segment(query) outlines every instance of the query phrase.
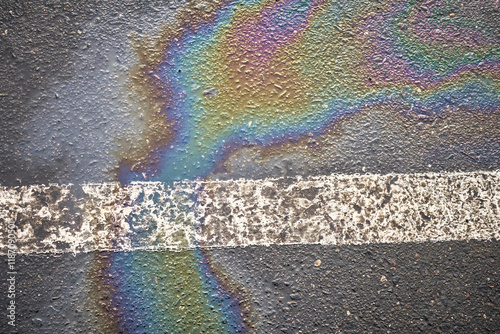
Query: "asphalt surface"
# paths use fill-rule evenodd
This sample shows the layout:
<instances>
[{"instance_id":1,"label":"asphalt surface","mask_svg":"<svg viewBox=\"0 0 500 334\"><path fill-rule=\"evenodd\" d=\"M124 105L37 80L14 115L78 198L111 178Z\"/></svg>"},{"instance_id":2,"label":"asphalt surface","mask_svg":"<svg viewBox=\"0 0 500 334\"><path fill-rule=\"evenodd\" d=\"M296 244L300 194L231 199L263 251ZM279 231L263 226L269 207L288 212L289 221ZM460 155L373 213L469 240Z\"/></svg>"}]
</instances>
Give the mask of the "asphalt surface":
<instances>
[{"instance_id":1,"label":"asphalt surface","mask_svg":"<svg viewBox=\"0 0 500 334\"><path fill-rule=\"evenodd\" d=\"M138 60L132 39L158 35L164 24L173 24L175 11L186 5L182 1L106 1L66 3L62 1L15 2L4 0L0 6L0 72L3 78L0 83L0 185L5 186L57 183L75 183L116 181L121 153L129 142L141 143L149 125L147 112L141 109L144 97L130 88L130 74ZM335 173L400 173L496 170L500 168L500 125L498 110L483 114L461 105L460 101L450 101L453 112L420 118L415 115L404 115L413 106L408 92L402 91L400 101L367 107L335 124L322 136L300 138L291 150L287 145L263 151L257 146L244 147L230 155L220 168L208 177L212 179L255 178L319 175ZM478 3L470 6L489 15L482 22L495 22L497 13L488 2L483 9Z\"/></svg>"},{"instance_id":2,"label":"asphalt surface","mask_svg":"<svg viewBox=\"0 0 500 334\"><path fill-rule=\"evenodd\" d=\"M499 278L498 263L500 259L499 242L463 242L384 244L351 246L259 246L206 250L204 252L218 276L224 280L226 286L238 292L247 321L256 333L387 333L495 333L500 327L499 296L498 292ZM99 333L97 323L106 321L106 313L99 310L87 298L91 293L85 281L97 278L89 267L94 254L86 254L42 255L23 255L18 257L18 298L19 312L18 327L19 333ZM150 256L173 256L168 252L152 252ZM106 294L101 292L98 299L106 300ZM155 285L151 279L144 289ZM6 303L6 296L2 290L2 303ZM4 281L7 275L2 271L0 278ZM2 331L7 333L9 329L2 324ZM157 308L169 307L158 303ZM137 332L148 332L139 328Z\"/></svg>"},{"instance_id":3,"label":"asphalt surface","mask_svg":"<svg viewBox=\"0 0 500 334\"><path fill-rule=\"evenodd\" d=\"M146 37L158 33L163 24L171 24L175 10L187 4L179 1L97 1L93 2L33 1L28 2L0 0L0 186L18 186L54 183L60 184L116 181L123 141L142 142L149 115L138 110L143 100L128 89L130 69L137 64L137 55L131 44L132 36ZM331 246L303 245L259 246L202 250L201 254L225 291L233 295L247 331L261 333L500 333L499 279L500 242L493 240ZM245 147L231 155L209 179L222 180L236 178L259 179L270 177L325 175L333 173L401 173L500 170L500 115L498 107L489 113L479 113L456 101L449 101L453 113L431 114L423 119L404 114L413 104L406 91L402 91L399 103L369 106L333 125L324 136L303 136L274 150L263 151L255 146ZM7 325L5 308L8 303L6 265L0 269L0 333L83 333L120 332L120 314L113 306L113 289L124 277L105 270L114 253L96 252L79 254L19 254L16 259L17 328ZM147 253L138 251L130 255L158 261L162 259L175 266L193 262L193 252L172 253L167 251ZM486 13L479 21L493 26L498 20L498 5L493 2L471 2L471 6ZM152 273L138 270L126 273L131 281L145 282L137 292L138 296L153 285ZM140 309L143 315L172 306L177 301L156 300ZM190 279L202 280L196 275L179 277L174 283L184 290L191 290ZM152 333L146 328L134 324L134 333ZM195 326L182 327L181 321L174 332L185 332Z\"/></svg>"}]
</instances>

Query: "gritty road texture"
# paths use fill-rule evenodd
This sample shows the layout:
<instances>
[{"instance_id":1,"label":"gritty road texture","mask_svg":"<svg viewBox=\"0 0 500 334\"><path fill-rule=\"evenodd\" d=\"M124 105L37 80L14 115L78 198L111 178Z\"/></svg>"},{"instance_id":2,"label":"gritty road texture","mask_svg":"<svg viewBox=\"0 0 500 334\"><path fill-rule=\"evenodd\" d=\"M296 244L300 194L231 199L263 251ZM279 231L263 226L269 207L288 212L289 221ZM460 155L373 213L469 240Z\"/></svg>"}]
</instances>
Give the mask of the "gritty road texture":
<instances>
[{"instance_id":1,"label":"gritty road texture","mask_svg":"<svg viewBox=\"0 0 500 334\"><path fill-rule=\"evenodd\" d=\"M259 315L257 332L266 333L330 333L334 332L351 333L434 333L495 332L500 326L498 285L499 281L498 263L500 259L498 242L446 242L390 245L386 244L336 247L326 246L286 246L237 248L230 250L215 250L210 256L223 267L230 276L238 278L251 292L254 299L250 305ZM314 266L317 260L321 261L320 266Z\"/></svg>"},{"instance_id":2,"label":"gritty road texture","mask_svg":"<svg viewBox=\"0 0 500 334\"><path fill-rule=\"evenodd\" d=\"M498 183L494 177L500 169L500 13L497 0L457 1L360 0L338 1L259 0L127 1L22 1L0 0L0 226L23 226L18 236L21 253L16 256L16 327L7 324L7 256L1 254L0 333L386 333L499 333L499 298ZM368 188L349 181L341 194L339 181L318 190L312 179L357 178L379 177ZM411 181L413 175L491 175L481 179ZM177 182L204 184L178 197L161 196ZM136 182L143 182L154 190L130 192ZM289 181L302 182L302 189L286 188ZM159 251L139 250L145 240ZM311 220L325 229L311 229ZM166 250L173 243L180 251ZM403 197L414 204L404 207ZM9 244L3 233L1 246Z\"/></svg>"},{"instance_id":3,"label":"gritty road texture","mask_svg":"<svg viewBox=\"0 0 500 334\"><path fill-rule=\"evenodd\" d=\"M335 246L303 245L256 247L206 250L206 254L221 277L226 277L228 285L237 284L243 296L242 301L247 317L251 318L255 331L259 333L444 333L493 333L500 327L498 286L499 282L498 263L500 259L498 242L456 241L439 243L420 243ZM25 255L19 257L19 303L19 333L100 333L97 324L108 316L86 298L89 293L84 280L96 279L88 268L92 254L66 255L59 256ZM150 252L151 258L172 256L171 252ZM106 291L97 291L98 303L107 299ZM144 284L143 289L155 289L155 282L150 280ZM136 333L148 333L147 329L138 325ZM5 273L1 272L0 279L5 280ZM2 303L7 298L2 291ZM318 259L322 263L315 267ZM155 307L169 307L161 304Z\"/></svg>"}]
</instances>

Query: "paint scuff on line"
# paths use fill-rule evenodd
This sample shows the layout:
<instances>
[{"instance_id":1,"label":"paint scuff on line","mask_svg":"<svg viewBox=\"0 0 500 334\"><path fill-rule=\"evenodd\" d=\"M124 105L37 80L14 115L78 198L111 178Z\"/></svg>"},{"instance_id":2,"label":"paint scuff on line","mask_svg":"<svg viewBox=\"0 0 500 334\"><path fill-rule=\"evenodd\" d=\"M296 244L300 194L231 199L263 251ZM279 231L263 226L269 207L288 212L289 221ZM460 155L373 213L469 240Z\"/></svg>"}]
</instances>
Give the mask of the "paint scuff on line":
<instances>
[{"instance_id":1,"label":"paint scuff on line","mask_svg":"<svg viewBox=\"0 0 500 334\"><path fill-rule=\"evenodd\" d=\"M73 185L38 185L19 187L0 187L0 201L1 249L3 255L7 252L7 224L15 224L17 231L18 253L72 252L144 250L172 249L177 250L199 247L227 247L280 244L349 244L414 242L476 239L485 240L500 239L500 171L489 172L364 175L334 175L303 178L215 181L189 181L177 182L170 185L158 182L135 182L123 187L117 183L85 184L77 191Z\"/></svg>"}]
</instances>

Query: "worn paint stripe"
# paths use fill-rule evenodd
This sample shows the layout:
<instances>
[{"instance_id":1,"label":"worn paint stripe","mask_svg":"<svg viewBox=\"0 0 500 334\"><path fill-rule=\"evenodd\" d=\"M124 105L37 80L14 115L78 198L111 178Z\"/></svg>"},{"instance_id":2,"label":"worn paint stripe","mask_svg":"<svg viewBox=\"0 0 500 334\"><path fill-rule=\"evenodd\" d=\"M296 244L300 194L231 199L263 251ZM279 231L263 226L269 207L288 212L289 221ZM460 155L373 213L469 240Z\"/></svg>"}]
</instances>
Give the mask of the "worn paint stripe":
<instances>
[{"instance_id":1,"label":"worn paint stripe","mask_svg":"<svg viewBox=\"0 0 500 334\"><path fill-rule=\"evenodd\" d=\"M281 244L348 244L413 242L475 239L482 240L500 239L500 171L494 172L367 175L334 175L317 177L280 179L180 182L170 185L157 182L139 182L123 187L118 184L87 184L80 187L71 185L38 185L8 188L0 187L0 225L1 255L8 252L9 230L15 230L17 253L70 252L87 252L97 250L151 250Z\"/></svg>"}]
</instances>

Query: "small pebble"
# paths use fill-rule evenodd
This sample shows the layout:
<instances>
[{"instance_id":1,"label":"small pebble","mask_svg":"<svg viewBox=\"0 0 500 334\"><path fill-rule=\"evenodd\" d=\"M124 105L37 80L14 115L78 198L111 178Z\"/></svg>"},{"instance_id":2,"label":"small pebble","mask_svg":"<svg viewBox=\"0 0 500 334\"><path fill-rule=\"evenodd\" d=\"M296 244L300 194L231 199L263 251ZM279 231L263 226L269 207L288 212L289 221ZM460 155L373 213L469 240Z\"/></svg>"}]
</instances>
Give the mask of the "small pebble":
<instances>
[{"instance_id":1,"label":"small pebble","mask_svg":"<svg viewBox=\"0 0 500 334\"><path fill-rule=\"evenodd\" d=\"M314 264L314 266L319 267L321 264L321 260L316 260Z\"/></svg>"}]
</instances>

